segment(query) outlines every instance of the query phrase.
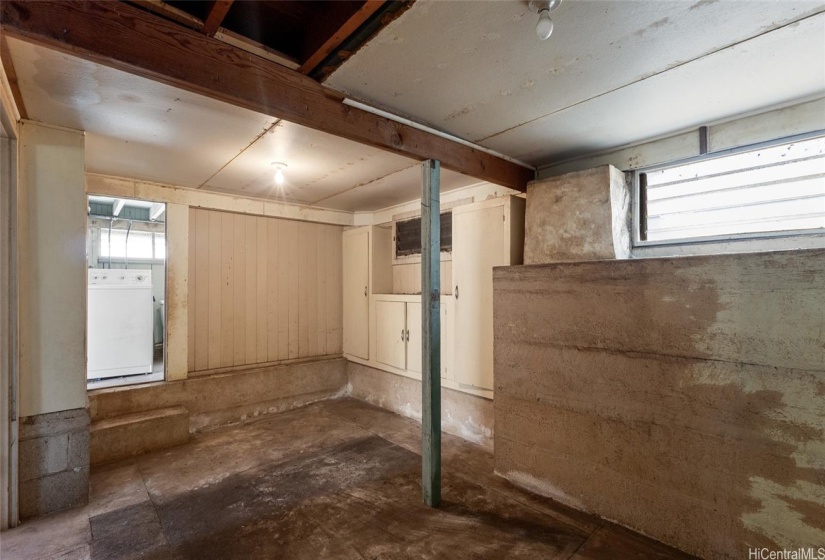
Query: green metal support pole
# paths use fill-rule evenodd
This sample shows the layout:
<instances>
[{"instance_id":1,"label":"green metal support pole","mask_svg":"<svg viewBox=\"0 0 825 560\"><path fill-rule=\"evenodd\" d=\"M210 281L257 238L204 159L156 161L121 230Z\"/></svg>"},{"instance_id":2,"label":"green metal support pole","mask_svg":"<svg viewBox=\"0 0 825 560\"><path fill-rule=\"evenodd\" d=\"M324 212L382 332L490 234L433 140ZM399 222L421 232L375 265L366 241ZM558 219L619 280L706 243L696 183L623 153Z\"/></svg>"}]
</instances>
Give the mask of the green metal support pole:
<instances>
[{"instance_id":1,"label":"green metal support pole","mask_svg":"<svg viewBox=\"0 0 825 560\"><path fill-rule=\"evenodd\" d=\"M422 485L424 502L431 507L437 506L441 499L441 438L440 333L441 329L440 316L440 161L428 160L422 163L423 179L421 232L422 262L422 418Z\"/></svg>"}]
</instances>

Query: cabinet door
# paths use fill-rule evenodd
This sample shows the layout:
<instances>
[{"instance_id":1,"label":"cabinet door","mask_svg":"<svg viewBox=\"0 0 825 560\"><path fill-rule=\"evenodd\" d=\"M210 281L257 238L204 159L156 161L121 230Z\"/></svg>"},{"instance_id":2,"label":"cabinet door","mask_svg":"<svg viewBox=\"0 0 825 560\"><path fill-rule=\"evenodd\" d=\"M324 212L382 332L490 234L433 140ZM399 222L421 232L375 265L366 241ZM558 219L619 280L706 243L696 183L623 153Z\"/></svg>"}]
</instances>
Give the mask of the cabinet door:
<instances>
[{"instance_id":1,"label":"cabinet door","mask_svg":"<svg viewBox=\"0 0 825 560\"><path fill-rule=\"evenodd\" d=\"M404 370L406 366L406 306L404 302L377 300L375 304L376 336L376 361Z\"/></svg>"},{"instance_id":2,"label":"cabinet door","mask_svg":"<svg viewBox=\"0 0 825 560\"><path fill-rule=\"evenodd\" d=\"M343 352L355 356L365 359L369 359L369 302L368 289L369 267L369 228L346 231L343 236Z\"/></svg>"},{"instance_id":3,"label":"cabinet door","mask_svg":"<svg viewBox=\"0 0 825 560\"><path fill-rule=\"evenodd\" d=\"M422 367L422 326L421 303L407 303L407 328L409 332L409 341L407 347L407 370L416 374L414 377L421 379ZM451 344L451 333L452 327L448 322L448 312L447 307L442 300L440 307L441 323L441 378L451 378L451 370L450 363L452 359Z\"/></svg>"},{"instance_id":4,"label":"cabinet door","mask_svg":"<svg viewBox=\"0 0 825 560\"><path fill-rule=\"evenodd\" d=\"M454 374L457 382L485 389L493 389L493 301L492 270L494 266L508 265L504 231L504 206L492 206L453 213L453 258L455 326L454 331Z\"/></svg>"}]
</instances>

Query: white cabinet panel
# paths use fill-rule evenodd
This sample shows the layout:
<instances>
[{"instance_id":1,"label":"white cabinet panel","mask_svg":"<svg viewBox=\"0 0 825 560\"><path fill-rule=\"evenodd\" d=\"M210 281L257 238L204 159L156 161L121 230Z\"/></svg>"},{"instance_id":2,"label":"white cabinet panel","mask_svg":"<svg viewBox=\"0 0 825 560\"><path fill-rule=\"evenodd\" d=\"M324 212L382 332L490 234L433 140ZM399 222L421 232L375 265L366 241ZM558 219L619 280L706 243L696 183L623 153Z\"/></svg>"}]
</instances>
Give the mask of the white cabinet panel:
<instances>
[{"instance_id":1,"label":"white cabinet panel","mask_svg":"<svg viewBox=\"0 0 825 560\"><path fill-rule=\"evenodd\" d=\"M377 300L375 304L376 332L376 360L384 364L401 369L406 369L406 303L397 301L385 301Z\"/></svg>"},{"instance_id":2,"label":"white cabinet panel","mask_svg":"<svg viewBox=\"0 0 825 560\"><path fill-rule=\"evenodd\" d=\"M344 270L343 279L343 352L365 359L369 359L369 257L370 253L369 238L369 228L361 228L347 231L343 235L343 266Z\"/></svg>"},{"instance_id":3,"label":"white cabinet panel","mask_svg":"<svg viewBox=\"0 0 825 560\"><path fill-rule=\"evenodd\" d=\"M407 304L407 328L409 332L409 340L407 348L407 370L416 373L415 377L420 379L422 370L422 337L421 304L417 302ZM447 305L443 297L440 305L441 327L441 378L452 379L452 326L449 322L450 316Z\"/></svg>"},{"instance_id":4,"label":"white cabinet panel","mask_svg":"<svg viewBox=\"0 0 825 560\"><path fill-rule=\"evenodd\" d=\"M420 301L419 302L407 303L407 320L406 327L409 332L409 341L407 345L407 370L416 374L415 377L420 379L422 370L422 314Z\"/></svg>"},{"instance_id":5,"label":"white cabinet panel","mask_svg":"<svg viewBox=\"0 0 825 560\"><path fill-rule=\"evenodd\" d=\"M473 206L454 210L453 223L453 251L455 287L453 292L455 311L455 372L455 379L460 383L486 389L493 389L493 297L492 270L494 266L509 265L509 235L505 235L506 220L504 206Z\"/></svg>"}]
</instances>

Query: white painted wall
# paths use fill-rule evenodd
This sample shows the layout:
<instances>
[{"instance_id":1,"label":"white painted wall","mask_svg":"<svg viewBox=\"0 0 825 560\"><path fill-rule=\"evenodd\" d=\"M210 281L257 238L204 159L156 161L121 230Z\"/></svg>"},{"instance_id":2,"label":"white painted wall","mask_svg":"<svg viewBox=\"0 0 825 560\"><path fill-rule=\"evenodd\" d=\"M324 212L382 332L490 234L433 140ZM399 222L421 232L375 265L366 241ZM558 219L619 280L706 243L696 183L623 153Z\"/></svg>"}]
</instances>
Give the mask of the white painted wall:
<instances>
[{"instance_id":1,"label":"white painted wall","mask_svg":"<svg viewBox=\"0 0 825 560\"><path fill-rule=\"evenodd\" d=\"M19 127L18 183L20 320L20 417L86 407L86 259L85 255L86 215L84 152L85 140L82 132L48 126L24 120Z\"/></svg>"}]
</instances>

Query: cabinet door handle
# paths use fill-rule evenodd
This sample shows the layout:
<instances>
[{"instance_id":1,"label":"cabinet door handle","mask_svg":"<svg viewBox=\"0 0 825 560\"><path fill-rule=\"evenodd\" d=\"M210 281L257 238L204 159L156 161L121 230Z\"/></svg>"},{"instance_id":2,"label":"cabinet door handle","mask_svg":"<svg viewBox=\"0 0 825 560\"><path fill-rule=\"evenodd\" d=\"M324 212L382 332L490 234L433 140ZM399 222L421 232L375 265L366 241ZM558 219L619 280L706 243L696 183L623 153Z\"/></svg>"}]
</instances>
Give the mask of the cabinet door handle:
<instances>
[{"instance_id":1,"label":"cabinet door handle","mask_svg":"<svg viewBox=\"0 0 825 560\"><path fill-rule=\"evenodd\" d=\"M401 341L404 342L405 340L405 329L402 329L401 332Z\"/></svg>"},{"instance_id":2,"label":"cabinet door handle","mask_svg":"<svg viewBox=\"0 0 825 560\"><path fill-rule=\"evenodd\" d=\"M408 337L410 336L409 333L411 331L407 330L406 331L406 342L409 342L410 338Z\"/></svg>"},{"instance_id":3,"label":"cabinet door handle","mask_svg":"<svg viewBox=\"0 0 825 560\"><path fill-rule=\"evenodd\" d=\"M458 299L459 297L459 288L456 284L454 293L455 299Z\"/></svg>"},{"instance_id":4,"label":"cabinet door handle","mask_svg":"<svg viewBox=\"0 0 825 560\"><path fill-rule=\"evenodd\" d=\"M368 288L369 287L365 286L364 290L364 294L365 298L367 296Z\"/></svg>"}]
</instances>

